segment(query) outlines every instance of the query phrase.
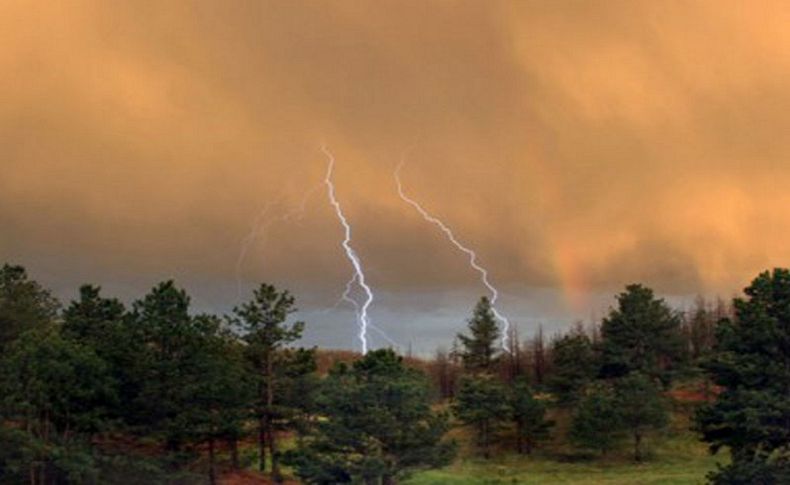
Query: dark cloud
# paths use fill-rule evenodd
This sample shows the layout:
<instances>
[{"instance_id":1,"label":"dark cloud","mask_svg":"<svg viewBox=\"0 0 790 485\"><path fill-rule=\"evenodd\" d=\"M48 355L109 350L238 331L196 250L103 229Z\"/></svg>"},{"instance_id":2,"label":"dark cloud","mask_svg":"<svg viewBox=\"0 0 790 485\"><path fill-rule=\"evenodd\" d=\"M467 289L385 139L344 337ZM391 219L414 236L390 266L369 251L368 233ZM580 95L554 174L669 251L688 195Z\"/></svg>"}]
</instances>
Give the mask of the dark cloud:
<instances>
[{"instance_id":1,"label":"dark cloud","mask_svg":"<svg viewBox=\"0 0 790 485\"><path fill-rule=\"evenodd\" d=\"M461 256L397 197L391 172L405 150L412 147L403 174L407 192L449 223L491 269L492 278L510 292L512 310L528 288L546 288L563 297L551 300L585 317L599 294L638 279L672 294L733 291L761 268L787 263L790 219L787 215L790 143L785 135L790 121L790 37L786 28L790 10L783 2L424 2L128 2L72 2L43 9L22 1L0 5L0 224L0 257L25 263L59 287L83 277L142 292L145 282L175 274L219 304L232 297L240 243L263 204L273 201L272 220L294 211L323 177L325 161L318 147L325 142L337 157L337 192L353 223L356 244L377 286L392 298L431 290L482 292ZM350 271L338 247L340 231L319 185L306 202L303 215L266 226L265 237L251 246L241 276L245 285L265 278L301 290L315 307L332 303Z\"/></svg>"}]
</instances>

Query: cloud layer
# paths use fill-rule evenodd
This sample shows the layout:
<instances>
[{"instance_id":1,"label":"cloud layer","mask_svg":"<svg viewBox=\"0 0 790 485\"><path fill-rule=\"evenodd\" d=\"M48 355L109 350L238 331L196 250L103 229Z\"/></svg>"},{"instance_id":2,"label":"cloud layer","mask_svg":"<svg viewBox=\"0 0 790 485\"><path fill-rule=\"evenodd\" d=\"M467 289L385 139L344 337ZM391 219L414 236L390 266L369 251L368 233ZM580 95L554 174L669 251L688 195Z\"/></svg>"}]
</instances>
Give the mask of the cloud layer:
<instances>
[{"instance_id":1,"label":"cloud layer","mask_svg":"<svg viewBox=\"0 0 790 485\"><path fill-rule=\"evenodd\" d=\"M326 165L318 147L325 142L337 157L337 191L355 228L355 242L371 273L371 283L391 294L478 287L474 275L437 232L397 198L392 172L404 151L411 147L403 177L408 193L453 226L515 299L521 288L554 288L565 296L562 304L587 315L589 295L640 280L668 293L733 292L764 267L787 264L790 253L790 164L790 30L790 6L785 2L477 2L128 2L72 2L42 6L24 1L0 4L0 256L35 268L55 284L101 277L119 287L175 275L194 285L212 281L233 287L240 244L263 205L272 204L264 220L292 214L288 221L268 225L246 255L241 276L246 283L263 279L300 289L322 304L333 300L350 272L338 246L340 231L319 185ZM304 214L291 213L305 201Z\"/></svg>"}]
</instances>

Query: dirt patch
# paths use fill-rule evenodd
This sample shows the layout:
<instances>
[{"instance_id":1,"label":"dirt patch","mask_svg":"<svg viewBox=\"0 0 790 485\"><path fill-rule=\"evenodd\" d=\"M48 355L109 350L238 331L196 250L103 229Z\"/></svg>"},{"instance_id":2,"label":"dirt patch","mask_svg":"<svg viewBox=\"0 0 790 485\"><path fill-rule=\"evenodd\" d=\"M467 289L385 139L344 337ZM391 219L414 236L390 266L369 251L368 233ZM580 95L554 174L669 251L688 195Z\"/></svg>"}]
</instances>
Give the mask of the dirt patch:
<instances>
[{"instance_id":1,"label":"dirt patch","mask_svg":"<svg viewBox=\"0 0 790 485\"><path fill-rule=\"evenodd\" d=\"M245 470L223 474L218 481L219 485L245 485L268 484L273 484L274 482L268 477L257 472ZM296 485L300 483L293 480L287 479L283 483L290 485Z\"/></svg>"},{"instance_id":2,"label":"dirt patch","mask_svg":"<svg viewBox=\"0 0 790 485\"><path fill-rule=\"evenodd\" d=\"M712 386L708 389L701 388L687 389L675 389L667 393L674 399L681 402L690 402L694 403L701 402L709 402L715 400L716 396L722 391L718 386Z\"/></svg>"}]
</instances>

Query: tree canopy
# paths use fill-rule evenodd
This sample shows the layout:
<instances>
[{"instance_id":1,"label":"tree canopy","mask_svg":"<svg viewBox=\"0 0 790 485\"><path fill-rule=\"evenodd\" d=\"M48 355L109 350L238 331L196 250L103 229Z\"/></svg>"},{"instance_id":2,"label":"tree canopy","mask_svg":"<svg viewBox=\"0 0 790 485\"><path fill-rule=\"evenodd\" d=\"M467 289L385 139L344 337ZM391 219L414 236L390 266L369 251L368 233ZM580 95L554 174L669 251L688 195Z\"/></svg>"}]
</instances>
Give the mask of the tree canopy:
<instances>
[{"instance_id":1,"label":"tree canopy","mask_svg":"<svg viewBox=\"0 0 790 485\"><path fill-rule=\"evenodd\" d=\"M462 346L460 354L465 369L470 372L492 372L499 359L498 352L496 345L500 334L490 300L486 297L481 297L473 311L473 315L468 322L469 335L461 334L457 336Z\"/></svg>"},{"instance_id":2,"label":"tree canopy","mask_svg":"<svg viewBox=\"0 0 790 485\"><path fill-rule=\"evenodd\" d=\"M356 482L389 484L407 476L416 470L441 466L448 463L454 455L455 444L442 438L448 427L447 416L431 409L431 398L427 380L418 372L404 366L403 359L389 349L372 351L350 366L339 365L333 369L322 386L317 406L323 419L318 421L296 450L287 458L305 482L323 484Z\"/></svg>"},{"instance_id":3,"label":"tree canopy","mask_svg":"<svg viewBox=\"0 0 790 485\"><path fill-rule=\"evenodd\" d=\"M54 322L60 307L59 302L45 289L37 282L28 278L26 270L21 266L5 264L0 269L0 353L8 345L25 331L42 327Z\"/></svg>"},{"instance_id":4,"label":"tree canopy","mask_svg":"<svg viewBox=\"0 0 790 485\"><path fill-rule=\"evenodd\" d=\"M680 318L663 300L655 297L651 289L637 284L627 286L625 291L617 296L618 306L610 311L609 315L603 320L601 328L603 359L602 375L612 377L621 376L633 371L638 371L667 383L671 380L672 370L680 364L679 360L683 354L680 330Z\"/></svg>"},{"instance_id":5,"label":"tree canopy","mask_svg":"<svg viewBox=\"0 0 790 485\"><path fill-rule=\"evenodd\" d=\"M701 409L697 416L697 427L714 452L725 446L729 448L733 463L714 477L715 481L723 483L730 477L740 476L765 477L752 483L784 483L778 478L790 476L789 450L790 438L790 271L782 268L760 274L745 290L745 298L734 299L735 318L722 320L717 327L715 351L705 365L715 383L723 388L714 403Z\"/></svg>"}]
</instances>

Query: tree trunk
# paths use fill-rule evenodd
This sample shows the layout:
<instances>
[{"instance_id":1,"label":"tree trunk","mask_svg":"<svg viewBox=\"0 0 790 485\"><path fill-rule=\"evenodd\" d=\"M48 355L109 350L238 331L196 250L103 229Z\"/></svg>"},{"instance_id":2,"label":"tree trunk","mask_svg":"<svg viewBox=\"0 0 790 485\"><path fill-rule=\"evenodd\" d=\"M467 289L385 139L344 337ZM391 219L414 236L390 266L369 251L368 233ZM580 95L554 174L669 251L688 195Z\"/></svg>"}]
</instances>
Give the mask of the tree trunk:
<instances>
[{"instance_id":1,"label":"tree trunk","mask_svg":"<svg viewBox=\"0 0 790 485\"><path fill-rule=\"evenodd\" d=\"M279 456L273 422L273 413L272 413L274 398L274 385L273 356L271 350L267 354L267 370L268 380L266 388L267 394L266 398L267 426L272 465L272 470L271 474L272 480L278 483L282 482L282 478L279 465Z\"/></svg>"},{"instance_id":2,"label":"tree trunk","mask_svg":"<svg viewBox=\"0 0 790 485\"><path fill-rule=\"evenodd\" d=\"M36 485L36 469L35 456L29 467L29 473L30 485ZM32 433L31 419L28 414L28 418L26 422L26 430L29 437Z\"/></svg>"},{"instance_id":3,"label":"tree trunk","mask_svg":"<svg viewBox=\"0 0 790 485\"><path fill-rule=\"evenodd\" d=\"M525 450L525 447L523 435L523 428L522 423L517 421L516 423L517 445L517 452L520 454L524 454Z\"/></svg>"},{"instance_id":4,"label":"tree trunk","mask_svg":"<svg viewBox=\"0 0 790 485\"><path fill-rule=\"evenodd\" d=\"M259 451L259 471L265 472L266 468L266 420L265 416L262 411L259 417L258 443Z\"/></svg>"},{"instance_id":5,"label":"tree trunk","mask_svg":"<svg viewBox=\"0 0 790 485\"><path fill-rule=\"evenodd\" d=\"M208 443L209 467L209 481L211 485L216 485L216 480L215 457L215 441L213 436L210 436Z\"/></svg>"},{"instance_id":6,"label":"tree trunk","mask_svg":"<svg viewBox=\"0 0 790 485\"><path fill-rule=\"evenodd\" d=\"M234 470L240 469L239 462L238 440L234 435L232 437L228 438L228 446L230 450L231 461L231 465Z\"/></svg>"},{"instance_id":7,"label":"tree trunk","mask_svg":"<svg viewBox=\"0 0 790 485\"><path fill-rule=\"evenodd\" d=\"M486 460L490 458L489 446L488 433L488 423L484 422L481 426L481 430L480 436L482 447L483 456Z\"/></svg>"},{"instance_id":8,"label":"tree trunk","mask_svg":"<svg viewBox=\"0 0 790 485\"><path fill-rule=\"evenodd\" d=\"M636 462L642 462L642 452L641 447L642 435L638 431L634 433L634 458Z\"/></svg>"},{"instance_id":9,"label":"tree trunk","mask_svg":"<svg viewBox=\"0 0 790 485\"><path fill-rule=\"evenodd\" d=\"M49 444L50 428L49 410L44 411L44 427L43 425L44 433L44 441L47 446ZM42 485L46 483L48 475L47 470L50 458L46 457L42 462L40 473L40 480Z\"/></svg>"},{"instance_id":10,"label":"tree trunk","mask_svg":"<svg viewBox=\"0 0 790 485\"><path fill-rule=\"evenodd\" d=\"M282 483L283 479L280 469L278 448L273 424L271 418L270 419L268 425L268 441L271 460L271 478L274 483Z\"/></svg>"}]
</instances>

